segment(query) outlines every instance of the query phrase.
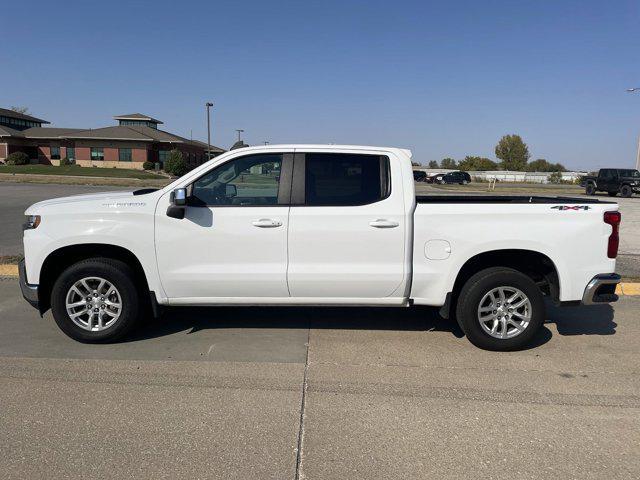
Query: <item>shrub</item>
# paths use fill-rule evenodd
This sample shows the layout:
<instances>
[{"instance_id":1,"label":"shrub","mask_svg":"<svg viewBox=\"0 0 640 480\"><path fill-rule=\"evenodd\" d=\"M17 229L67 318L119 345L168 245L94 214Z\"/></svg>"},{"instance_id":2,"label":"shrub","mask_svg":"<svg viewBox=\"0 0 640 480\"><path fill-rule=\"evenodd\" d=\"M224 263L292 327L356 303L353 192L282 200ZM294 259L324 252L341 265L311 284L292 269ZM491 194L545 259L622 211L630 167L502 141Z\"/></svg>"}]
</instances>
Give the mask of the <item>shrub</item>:
<instances>
[{"instance_id":1,"label":"shrub","mask_svg":"<svg viewBox=\"0 0 640 480\"><path fill-rule=\"evenodd\" d=\"M25 165L29 163L29 158L27 154L23 152L13 152L7 156L5 161L7 165Z\"/></svg>"},{"instance_id":2,"label":"shrub","mask_svg":"<svg viewBox=\"0 0 640 480\"><path fill-rule=\"evenodd\" d=\"M182 154L179 150L175 149L171 150L167 159L164 163L164 170L171 175L177 176L179 177L188 172L188 168Z\"/></svg>"},{"instance_id":3,"label":"shrub","mask_svg":"<svg viewBox=\"0 0 640 480\"><path fill-rule=\"evenodd\" d=\"M143 164L143 169L146 170L154 170L155 168L155 163L150 161L145 161Z\"/></svg>"},{"instance_id":4,"label":"shrub","mask_svg":"<svg viewBox=\"0 0 640 480\"><path fill-rule=\"evenodd\" d=\"M72 162L66 157L65 157L60 160L60 166L67 166L72 164Z\"/></svg>"},{"instance_id":5,"label":"shrub","mask_svg":"<svg viewBox=\"0 0 640 480\"><path fill-rule=\"evenodd\" d=\"M560 173L561 172L555 171L548 176L548 181L551 183L561 183L562 181L562 174Z\"/></svg>"}]
</instances>

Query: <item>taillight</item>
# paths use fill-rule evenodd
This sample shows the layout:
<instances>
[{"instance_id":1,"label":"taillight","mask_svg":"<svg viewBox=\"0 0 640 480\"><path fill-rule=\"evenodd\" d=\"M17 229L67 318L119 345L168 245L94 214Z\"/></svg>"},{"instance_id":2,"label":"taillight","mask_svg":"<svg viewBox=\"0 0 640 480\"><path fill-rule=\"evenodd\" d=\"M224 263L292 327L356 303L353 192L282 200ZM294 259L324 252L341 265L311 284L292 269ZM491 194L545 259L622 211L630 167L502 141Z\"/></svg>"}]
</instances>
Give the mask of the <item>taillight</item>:
<instances>
[{"instance_id":1,"label":"taillight","mask_svg":"<svg viewBox=\"0 0 640 480\"><path fill-rule=\"evenodd\" d=\"M608 211L604 213L604 222L612 226L612 231L609 237L608 241L608 245L607 252L608 258L616 258L617 256L619 244L619 227L621 220L621 216L620 212L616 211Z\"/></svg>"}]
</instances>

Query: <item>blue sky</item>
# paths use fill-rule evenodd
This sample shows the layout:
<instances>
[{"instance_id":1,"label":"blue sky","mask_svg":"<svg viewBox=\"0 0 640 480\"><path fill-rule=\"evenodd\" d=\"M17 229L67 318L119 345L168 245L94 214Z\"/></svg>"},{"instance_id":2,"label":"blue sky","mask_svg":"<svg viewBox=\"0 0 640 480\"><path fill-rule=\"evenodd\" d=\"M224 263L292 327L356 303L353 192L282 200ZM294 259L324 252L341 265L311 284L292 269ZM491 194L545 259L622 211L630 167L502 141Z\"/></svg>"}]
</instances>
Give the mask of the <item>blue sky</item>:
<instances>
[{"instance_id":1,"label":"blue sky","mask_svg":"<svg viewBox=\"0 0 640 480\"><path fill-rule=\"evenodd\" d=\"M167 131L206 140L204 101L214 101L212 142L226 148L233 142L236 128L244 128L247 143L342 143L384 145L411 148L417 161L474 155L494 157L494 145L504 133L519 133L529 145L532 156L574 167L633 166L640 127L640 94L625 93L626 87L640 86L640 1L411 1L332 1L236 2L159 0L151 2L33 2L6 2L2 8L2 48L0 52L0 106L19 105L61 127L98 127L112 124L115 114L142 112L163 120Z\"/></svg>"}]
</instances>

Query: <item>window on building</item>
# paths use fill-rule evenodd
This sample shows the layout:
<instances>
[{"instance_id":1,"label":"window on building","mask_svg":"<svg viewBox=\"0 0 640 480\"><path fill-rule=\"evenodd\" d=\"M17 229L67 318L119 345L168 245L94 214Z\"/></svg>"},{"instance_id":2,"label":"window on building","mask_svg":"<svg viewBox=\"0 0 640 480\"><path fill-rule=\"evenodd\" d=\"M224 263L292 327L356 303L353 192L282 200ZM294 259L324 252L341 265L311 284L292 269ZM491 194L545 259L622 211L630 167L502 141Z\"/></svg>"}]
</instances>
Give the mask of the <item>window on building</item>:
<instances>
[{"instance_id":1,"label":"window on building","mask_svg":"<svg viewBox=\"0 0 640 480\"><path fill-rule=\"evenodd\" d=\"M280 178L278 174L282 163L282 154L261 154L241 157L224 164L212 170L193 183L191 201L197 205L249 206L262 205L276 205L278 201L279 184Z\"/></svg>"},{"instance_id":2,"label":"window on building","mask_svg":"<svg viewBox=\"0 0 640 480\"><path fill-rule=\"evenodd\" d=\"M310 153L306 154L305 191L306 205L337 205L341 206L360 205L373 203L387 197L390 191L389 184L389 158L373 155L329 154L320 154Z\"/></svg>"},{"instance_id":3,"label":"window on building","mask_svg":"<svg viewBox=\"0 0 640 480\"><path fill-rule=\"evenodd\" d=\"M50 149L50 153L51 159L58 160L60 160L60 147L58 146L51 146Z\"/></svg>"},{"instance_id":4,"label":"window on building","mask_svg":"<svg viewBox=\"0 0 640 480\"><path fill-rule=\"evenodd\" d=\"M69 160L75 160L75 147L67 147L67 155L66 155Z\"/></svg>"},{"instance_id":5,"label":"window on building","mask_svg":"<svg viewBox=\"0 0 640 480\"><path fill-rule=\"evenodd\" d=\"M170 151L166 150L159 150L158 155L159 162L161 166L161 168L164 164L164 163L168 158Z\"/></svg>"},{"instance_id":6,"label":"window on building","mask_svg":"<svg viewBox=\"0 0 640 480\"><path fill-rule=\"evenodd\" d=\"M104 159L104 151L102 147L91 147L90 152L91 160L96 161L103 161Z\"/></svg>"},{"instance_id":7,"label":"window on building","mask_svg":"<svg viewBox=\"0 0 640 480\"><path fill-rule=\"evenodd\" d=\"M132 160L132 149L130 148L119 148L119 161L124 162L131 162Z\"/></svg>"}]
</instances>

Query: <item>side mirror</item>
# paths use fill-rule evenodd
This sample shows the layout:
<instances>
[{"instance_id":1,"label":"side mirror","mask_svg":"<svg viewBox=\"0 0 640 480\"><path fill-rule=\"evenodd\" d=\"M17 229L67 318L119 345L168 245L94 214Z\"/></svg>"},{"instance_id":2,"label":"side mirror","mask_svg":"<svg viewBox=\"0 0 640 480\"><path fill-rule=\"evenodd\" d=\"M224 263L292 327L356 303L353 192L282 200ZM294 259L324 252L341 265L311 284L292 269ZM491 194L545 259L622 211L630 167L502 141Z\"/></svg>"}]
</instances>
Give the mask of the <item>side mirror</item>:
<instances>
[{"instance_id":1,"label":"side mirror","mask_svg":"<svg viewBox=\"0 0 640 480\"><path fill-rule=\"evenodd\" d=\"M178 188L173 191L171 195L172 203L173 205L178 206L184 206L186 205L186 201L187 195L186 188Z\"/></svg>"},{"instance_id":2,"label":"side mirror","mask_svg":"<svg viewBox=\"0 0 640 480\"><path fill-rule=\"evenodd\" d=\"M187 193L185 188L178 188L171 192L170 197L170 205L167 210L167 216L178 219L184 219L186 207Z\"/></svg>"}]
</instances>

